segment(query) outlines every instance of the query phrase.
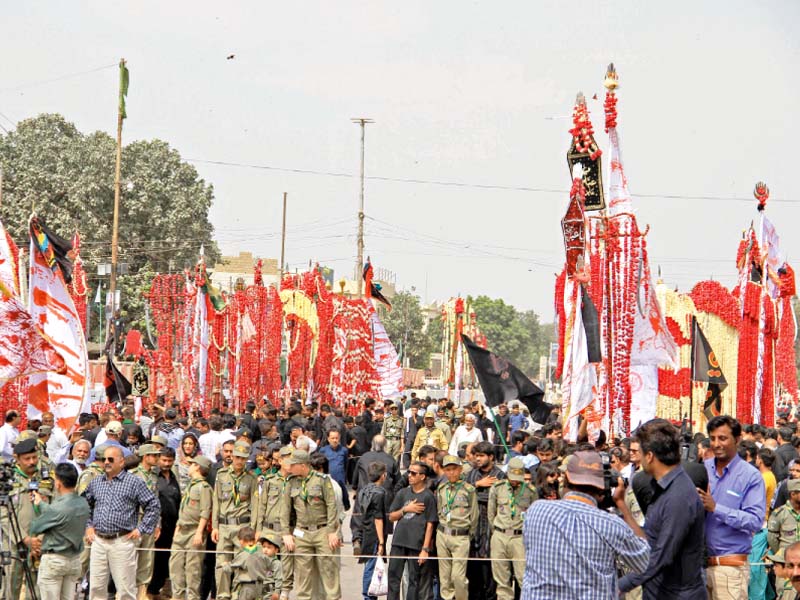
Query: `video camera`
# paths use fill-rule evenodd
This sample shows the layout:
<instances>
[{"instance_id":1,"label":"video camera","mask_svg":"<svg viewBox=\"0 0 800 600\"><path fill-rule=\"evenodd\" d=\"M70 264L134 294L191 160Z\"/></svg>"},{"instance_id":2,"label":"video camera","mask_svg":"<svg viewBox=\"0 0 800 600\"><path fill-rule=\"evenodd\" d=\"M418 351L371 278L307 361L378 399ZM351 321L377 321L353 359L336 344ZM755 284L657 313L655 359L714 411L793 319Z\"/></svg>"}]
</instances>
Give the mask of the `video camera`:
<instances>
[{"instance_id":1,"label":"video camera","mask_svg":"<svg viewBox=\"0 0 800 600\"><path fill-rule=\"evenodd\" d=\"M614 507L613 492L617 485L621 477L618 471L611 467L611 456L606 452L600 452L603 470L604 484L604 494L602 499L598 504L599 508L606 510Z\"/></svg>"},{"instance_id":2,"label":"video camera","mask_svg":"<svg viewBox=\"0 0 800 600\"><path fill-rule=\"evenodd\" d=\"M13 491L14 469L14 465L4 460L0 460L0 497L7 496Z\"/></svg>"}]
</instances>

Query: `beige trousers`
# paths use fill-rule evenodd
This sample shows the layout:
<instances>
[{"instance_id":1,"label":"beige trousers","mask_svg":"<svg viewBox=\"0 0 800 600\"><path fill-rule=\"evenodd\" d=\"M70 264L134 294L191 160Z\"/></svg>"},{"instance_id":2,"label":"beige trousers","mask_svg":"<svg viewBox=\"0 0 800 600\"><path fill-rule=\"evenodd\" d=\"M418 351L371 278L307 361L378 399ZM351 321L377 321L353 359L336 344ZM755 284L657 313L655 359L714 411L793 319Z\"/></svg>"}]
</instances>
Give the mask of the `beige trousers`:
<instances>
[{"instance_id":1,"label":"beige trousers","mask_svg":"<svg viewBox=\"0 0 800 600\"><path fill-rule=\"evenodd\" d=\"M746 564L740 567L722 566L711 566L707 568L707 587L710 600L740 600L748 597L748 587L750 576L750 566Z\"/></svg>"},{"instance_id":2,"label":"beige trousers","mask_svg":"<svg viewBox=\"0 0 800 600\"><path fill-rule=\"evenodd\" d=\"M193 525L176 527L171 548L169 563L169 570L172 587L172 597L185 600L188 593L188 600L199 600L201 583L204 554L200 552L191 544L197 528ZM206 548L204 535L202 549Z\"/></svg>"},{"instance_id":3,"label":"beige trousers","mask_svg":"<svg viewBox=\"0 0 800 600\"><path fill-rule=\"evenodd\" d=\"M315 580L321 579L324 588L325 600L341 600L340 574L338 560L339 550L332 551L328 544L328 534L322 530L313 532L305 531L302 538L295 536L296 549L294 559L294 571L297 596L297 600L317 600L313 593ZM302 554L324 554L329 556L299 556Z\"/></svg>"},{"instance_id":4,"label":"beige trousers","mask_svg":"<svg viewBox=\"0 0 800 600\"><path fill-rule=\"evenodd\" d=\"M522 580L525 568L524 551L522 536L510 536L498 531L493 531L490 545L490 555L492 559L507 559L492 561L492 569L493 577L497 585L496 591L498 600L513 600L514 596L512 577L516 580L518 589L522 590Z\"/></svg>"},{"instance_id":5,"label":"beige trousers","mask_svg":"<svg viewBox=\"0 0 800 600\"><path fill-rule=\"evenodd\" d=\"M95 600L107 600L107 591L109 575L113 580L117 591L115 600L136 600L137 596L136 581L136 570L131 566L136 564L136 542L122 537L109 540L96 537L91 545L90 566L90 599Z\"/></svg>"},{"instance_id":6,"label":"beige trousers","mask_svg":"<svg viewBox=\"0 0 800 600\"><path fill-rule=\"evenodd\" d=\"M459 536L452 536L439 531L436 536L436 547L439 558L447 559L438 561L439 569L440 593L443 600L467 600L468 596L467 562L469 555L469 547L470 539L469 535ZM464 560L446 560L450 558L461 558Z\"/></svg>"},{"instance_id":7,"label":"beige trousers","mask_svg":"<svg viewBox=\"0 0 800 600\"><path fill-rule=\"evenodd\" d=\"M76 556L67 556L56 554L44 554L41 559L39 570L38 583L39 597L43 600L55 600L72 599L75 595L77 585L81 577L81 566Z\"/></svg>"},{"instance_id":8,"label":"beige trousers","mask_svg":"<svg viewBox=\"0 0 800 600\"><path fill-rule=\"evenodd\" d=\"M154 534L143 534L140 539L139 547L140 549L137 553L137 562L136 583L137 587L148 584L152 576L154 561Z\"/></svg>"}]
</instances>

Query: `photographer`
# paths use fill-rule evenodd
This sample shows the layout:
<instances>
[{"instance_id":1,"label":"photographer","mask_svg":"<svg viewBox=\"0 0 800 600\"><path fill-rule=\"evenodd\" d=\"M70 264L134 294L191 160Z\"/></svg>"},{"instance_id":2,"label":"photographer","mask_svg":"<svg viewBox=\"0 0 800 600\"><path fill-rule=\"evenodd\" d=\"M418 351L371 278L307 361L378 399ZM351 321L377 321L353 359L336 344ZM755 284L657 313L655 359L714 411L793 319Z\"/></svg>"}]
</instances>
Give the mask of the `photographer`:
<instances>
[{"instance_id":1,"label":"photographer","mask_svg":"<svg viewBox=\"0 0 800 600\"><path fill-rule=\"evenodd\" d=\"M654 419L638 427L635 437L641 447L641 467L653 479L654 499L648 510L645 528L651 548L650 564L642 574L628 574L620 580L620 590L625 593L641 585L643 600L667 599L705 600L706 592L701 572L704 543L705 512L694 483L680 465L680 437L677 428L664 419Z\"/></svg>"},{"instance_id":2,"label":"photographer","mask_svg":"<svg viewBox=\"0 0 800 600\"><path fill-rule=\"evenodd\" d=\"M555 598L591 598L595 600L616 600L618 596L616 566L618 561L635 573L643 571L648 565L650 549L643 532L633 518L624 500L625 489L620 478L611 498L625 521L597 507L609 495L601 455L592 451L579 451L572 456L567 465L563 500L533 503L526 513L523 526L523 539L526 561L521 600L541 600Z\"/></svg>"},{"instance_id":3,"label":"photographer","mask_svg":"<svg viewBox=\"0 0 800 600\"><path fill-rule=\"evenodd\" d=\"M84 498L75 493L78 476L77 470L72 464L62 463L55 468L55 491L57 495L51 505L46 504L38 492L33 492L33 503L40 515L32 520L30 531L32 535L44 534L41 549L42 558L39 569L38 584L41 600L55 600L72 597L81 575L81 565L78 559L83 546L83 538L89 514L89 506Z\"/></svg>"}]
</instances>

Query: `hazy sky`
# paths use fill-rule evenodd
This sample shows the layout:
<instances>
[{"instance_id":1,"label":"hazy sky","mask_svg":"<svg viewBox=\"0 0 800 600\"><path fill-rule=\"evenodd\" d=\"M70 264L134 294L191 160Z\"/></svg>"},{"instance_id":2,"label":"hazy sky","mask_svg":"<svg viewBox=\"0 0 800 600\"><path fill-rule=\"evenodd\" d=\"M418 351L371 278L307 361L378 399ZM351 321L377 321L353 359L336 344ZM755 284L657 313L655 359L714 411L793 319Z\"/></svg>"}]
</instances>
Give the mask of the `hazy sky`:
<instances>
[{"instance_id":1,"label":"hazy sky","mask_svg":"<svg viewBox=\"0 0 800 600\"><path fill-rule=\"evenodd\" d=\"M278 256L282 192L289 192L287 259L294 268L316 259L341 274L351 274L354 266L358 178L209 164L214 161L350 175L358 174L359 130L349 119L363 115L377 121L367 129L367 176L418 181L366 181L366 247L375 265L396 271L399 286L433 300L460 294L489 294L552 319L553 278L564 258L560 227L570 182L565 157L574 93L599 94L590 107L600 147L607 149L602 110L604 67L614 60L620 73L619 122L626 170L642 228L648 223L651 263L662 266L665 280L684 289L710 276L731 284L738 237L755 215L754 182L765 179L773 195L767 211L777 226L790 261L799 262L800 186L796 178L800 124L797 118L800 3L795 2L401 2L8 2L4 4L0 72L0 122L4 127L42 112L60 112L84 131L116 129L117 69L91 70L127 59L132 73L124 140L160 138L170 142L216 189L211 216L222 251L229 254L246 249L267 257ZM458 182L465 186L438 185L419 181Z\"/></svg>"}]
</instances>

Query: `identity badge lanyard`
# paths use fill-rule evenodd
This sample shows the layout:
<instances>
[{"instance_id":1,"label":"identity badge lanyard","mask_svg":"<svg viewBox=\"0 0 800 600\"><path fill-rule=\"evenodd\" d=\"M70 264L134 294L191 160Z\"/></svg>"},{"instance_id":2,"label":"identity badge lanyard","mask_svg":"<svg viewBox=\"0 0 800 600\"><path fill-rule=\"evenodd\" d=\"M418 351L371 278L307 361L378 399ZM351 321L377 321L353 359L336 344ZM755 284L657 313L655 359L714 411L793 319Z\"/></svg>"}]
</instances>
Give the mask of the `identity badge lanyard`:
<instances>
[{"instance_id":1,"label":"identity badge lanyard","mask_svg":"<svg viewBox=\"0 0 800 600\"><path fill-rule=\"evenodd\" d=\"M233 493L234 505L237 506L240 504L240 500L239 485L241 478L236 478L234 475L233 480L233 485L234 491Z\"/></svg>"},{"instance_id":2,"label":"identity badge lanyard","mask_svg":"<svg viewBox=\"0 0 800 600\"><path fill-rule=\"evenodd\" d=\"M446 521L449 522L451 517L451 508L457 495L458 491L462 486L462 483L458 483L457 485L453 486L449 486L446 490L447 495L446 500L446 511L445 509L446 517Z\"/></svg>"},{"instance_id":3,"label":"identity badge lanyard","mask_svg":"<svg viewBox=\"0 0 800 600\"><path fill-rule=\"evenodd\" d=\"M511 498L510 500L511 516L513 519L516 515L516 508L518 501L524 490L523 486L521 484L515 494L513 486L507 481L506 482L510 491Z\"/></svg>"}]
</instances>

